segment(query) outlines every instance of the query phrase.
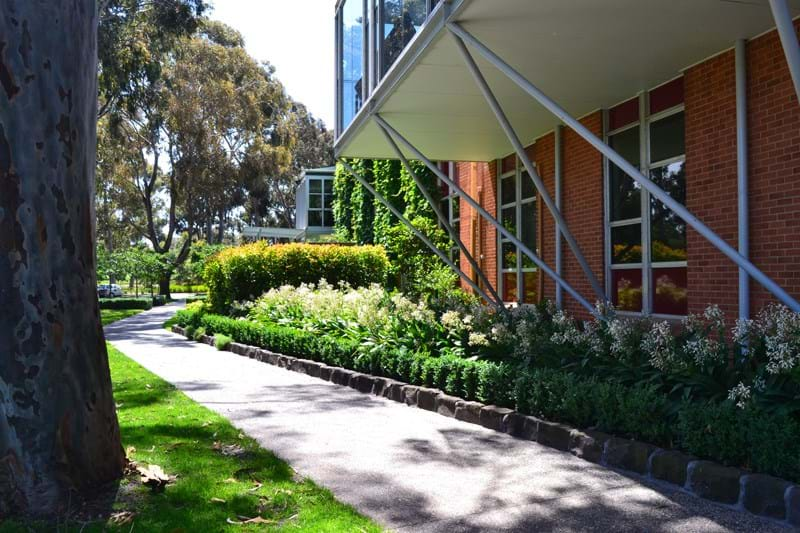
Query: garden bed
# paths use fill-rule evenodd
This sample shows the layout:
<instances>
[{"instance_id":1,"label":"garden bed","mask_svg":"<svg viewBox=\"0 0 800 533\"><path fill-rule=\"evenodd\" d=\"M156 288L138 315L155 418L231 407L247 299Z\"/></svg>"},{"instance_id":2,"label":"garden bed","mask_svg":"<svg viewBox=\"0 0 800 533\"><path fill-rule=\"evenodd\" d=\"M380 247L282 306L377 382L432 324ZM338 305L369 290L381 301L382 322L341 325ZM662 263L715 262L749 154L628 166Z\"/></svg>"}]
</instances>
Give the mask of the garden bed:
<instances>
[{"instance_id":1,"label":"garden bed","mask_svg":"<svg viewBox=\"0 0 800 533\"><path fill-rule=\"evenodd\" d=\"M447 394L439 389L413 385L385 377L375 376L311 360L281 354L270 350L235 342L220 343L219 336L204 335L202 331L173 326L174 332L243 356L371 394L454 418L570 453L584 460L627 471L666 483L677 485L696 496L728 505L735 505L755 514L785 521L792 525L800 525L800 487L781 479L724 466L673 450L665 449L646 443L592 430L585 430L523 414L508 408L471 401ZM309 357L321 355L311 352Z\"/></svg>"}]
</instances>

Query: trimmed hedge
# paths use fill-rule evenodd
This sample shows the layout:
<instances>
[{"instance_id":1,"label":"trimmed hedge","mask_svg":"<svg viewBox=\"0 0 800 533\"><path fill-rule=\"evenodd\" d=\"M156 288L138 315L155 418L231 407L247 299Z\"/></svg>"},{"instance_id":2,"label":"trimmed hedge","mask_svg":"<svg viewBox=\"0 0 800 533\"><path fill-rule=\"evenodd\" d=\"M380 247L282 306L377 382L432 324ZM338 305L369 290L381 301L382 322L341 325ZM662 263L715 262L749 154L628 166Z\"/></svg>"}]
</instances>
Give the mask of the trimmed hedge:
<instances>
[{"instance_id":1,"label":"trimmed hedge","mask_svg":"<svg viewBox=\"0 0 800 533\"><path fill-rule=\"evenodd\" d=\"M116 310L137 309L150 310L153 306L153 299L149 297L144 297L140 298L99 298L100 309Z\"/></svg>"},{"instance_id":2,"label":"trimmed hedge","mask_svg":"<svg viewBox=\"0 0 800 533\"><path fill-rule=\"evenodd\" d=\"M226 249L208 260L204 273L208 290L208 300L214 311L224 311L235 301L250 300L271 289L286 285L298 286L303 283L318 283L322 278L335 285L343 281L353 286L364 286L374 283L385 284L390 263L382 247L297 244L271 245L263 241Z\"/></svg>"},{"instance_id":3,"label":"trimmed hedge","mask_svg":"<svg viewBox=\"0 0 800 533\"><path fill-rule=\"evenodd\" d=\"M677 446L697 456L796 481L800 480L800 425L789 416L755 409L741 411L729 402L709 404L683 402L676 411L665 395L652 388L641 386L627 386L617 382L579 376L559 369L537 368L515 368L508 364L471 360L453 356L432 357L400 350L360 354L358 343L275 324L266 324L205 313L198 307L177 312L176 323L186 328L188 335L201 328L209 335L221 334L241 343L260 347L287 355L309 359L366 373L387 377L416 385L438 388L449 394L466 399L513 408L519 412L585 428L591 428L668 447Z\"/></svg>"}]
</instances>

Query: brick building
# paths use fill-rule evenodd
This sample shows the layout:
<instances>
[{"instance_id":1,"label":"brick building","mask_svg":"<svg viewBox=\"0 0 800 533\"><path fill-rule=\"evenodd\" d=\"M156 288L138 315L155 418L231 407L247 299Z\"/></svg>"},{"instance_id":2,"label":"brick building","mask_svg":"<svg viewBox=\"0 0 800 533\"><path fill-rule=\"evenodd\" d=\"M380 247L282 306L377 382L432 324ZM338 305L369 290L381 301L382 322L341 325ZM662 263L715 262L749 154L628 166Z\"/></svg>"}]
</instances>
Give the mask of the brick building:
<instances>
[{"instance_id":1,"label":"brick building","mask_svg":"<svg viewBox=\"0 0 800 533\"><path fill-rule=\"evenodd\" d=\"M783 44L775 25L782 20L768 2L737 3L706 0L521 1L471 0L343 0L337 5L337 157L397 158L381 129L381 119L395 130L407 157L419 158L403 141L410 143L463 189L462 193L443 183L448 216L466 247L504 301L534 302L542 298L556 299L577 315L587 315L586 303L605 297L623 312L678 317L716 303L730 316L748 316L777 298L788 304L800 297L800 79L793 79L789 64L800 27L800 2L772 1L789 12L782 29L794 29L794 43ZM656 193L611 161L574 128L564 125L467 38L466 46L492 94L487 97L459 46L455 23L558 104L588 130L759 269L784 292L784 298L749 276L710 239L655 197ZM557 232L555 219L489 100L497 101L577 245L578 254ZM492 215L518 242L470 205L467 195ZM554 280L546 265L584 299L583 304ZM458 264L467 276L478 279L462 253ZM520 248L521 242L541 263Z\"/></svg>"}]
</instances>

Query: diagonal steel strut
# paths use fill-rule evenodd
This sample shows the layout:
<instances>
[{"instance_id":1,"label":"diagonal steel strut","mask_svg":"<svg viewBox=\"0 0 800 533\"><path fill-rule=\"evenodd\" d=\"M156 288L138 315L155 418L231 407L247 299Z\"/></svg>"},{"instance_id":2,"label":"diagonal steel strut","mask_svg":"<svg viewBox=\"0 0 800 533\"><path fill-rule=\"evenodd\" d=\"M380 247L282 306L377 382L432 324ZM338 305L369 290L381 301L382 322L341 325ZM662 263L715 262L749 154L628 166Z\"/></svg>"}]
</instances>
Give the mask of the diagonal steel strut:
<instances>
[{"instance_id":1,"label":"diagonal steel strut","mask_svg":"<svg viewBox=\"0 0 800 533\"><path fill-rule=\"evenodd\" d=\"M475 273L479 276L482 281L499 308L507 312L502 300L499 295L461 239L442 212L440 207L412 168L408 160L394 140L388 132L382 125L377 124L385 136L388 143L396 153L401 162L406 170L412 178L420 192L431 207L440 222L463 254Z\"/></svg>"},{"instance_id":2,"label":"diagonal steel strut","mask_svg":"<svg viewBox=\"0 0 800 533\"><path fill-rule=\"evenodd\" d=\"M494 217L490 214L476 201L444 173L376 112L374 119L402 144L411 151L415 158L421 161L443 181L458 192L464 200L484 218L492 224L501 234L515 245L552 279L560 285L593 315L603 320L603 318L592 305L565 280L548 266L538 255L527 247L523 242L510 232Z\"/></svg>"},{"instance_id":3,"label":"diagonal steel strut","mask_svg":"<svg viewBox=\"0 0 800 533\"><path fill-rule=\"evenodd\" d=\"M777 28L787 62L794 85L798 100L798 104L800 104L800 44L794 26L788 4L786 0L769 0L771 9Z\"/></svg>"},{"instance_id":4,"label":"diagonal steel strut","mask_svg":"<svg viewBox=\"0 0 800 533\"><path fill-rule=\"evenodd\" d=\"M381 203L388 209L421 240L438 256L455 272L466 282L483 298L491 305L496 306L499 304L494 301L444 253L430 241L431 240L420 231L394 206L379 193L361 176L342 158L338 160L350 174Z\"/></svg>"},{"instance_id":5,"label":"diagonal steel strut","mask_svg":"<svg viewBox=\"0 0 800 533\"><path fill-rule=\"evenodd\" d=\"M467 66L505 133L547 207L555 220L557 227L560 227L562 235L567 242L589 281L597 297L601 302L606 300L605 292L588 263L580 247L569 228L559 208L555 205L535 167L497 99L460 36L452 35Z\"/></svg>"},{"instance_id":6,"label":"diagonal steel strut","mask_svg":"<svg viewBox=\"0 0 800 533\"><path fill-rule=\"evenodd\" d=\"M480 41L455 22L448 22L447 29L472 46L487 60L522 89L599 151L651 194L682 219L737 265L743 269L793 311L800 312L800 303L768 276L702 222L685 207L673 198L573 117L565 110Z\"/></svg>"}]
</instances>

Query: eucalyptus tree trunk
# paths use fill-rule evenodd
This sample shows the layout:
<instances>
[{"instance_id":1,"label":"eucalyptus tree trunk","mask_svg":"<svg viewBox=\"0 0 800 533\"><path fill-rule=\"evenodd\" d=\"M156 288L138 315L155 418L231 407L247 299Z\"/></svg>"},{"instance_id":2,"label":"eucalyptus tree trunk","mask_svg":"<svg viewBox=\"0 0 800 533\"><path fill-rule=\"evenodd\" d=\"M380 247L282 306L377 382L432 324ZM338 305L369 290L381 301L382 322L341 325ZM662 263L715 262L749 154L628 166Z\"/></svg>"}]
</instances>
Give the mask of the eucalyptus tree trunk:
<instances>
[{"instance_id":1,"label":"eucalyptus tree trunk","mask_svg":"<svg viewBox=\"0 0 800 533\"><path fill-rule=\"evenodd\" d=\"M97 86L96 82L97 18L95 0L1 0L0 5L0 516L19 513L52 514L65 510L68 503L91 494L101 486L120 477L124 462L96 293L94 215Z\"/></svg>"}]
</instances>

